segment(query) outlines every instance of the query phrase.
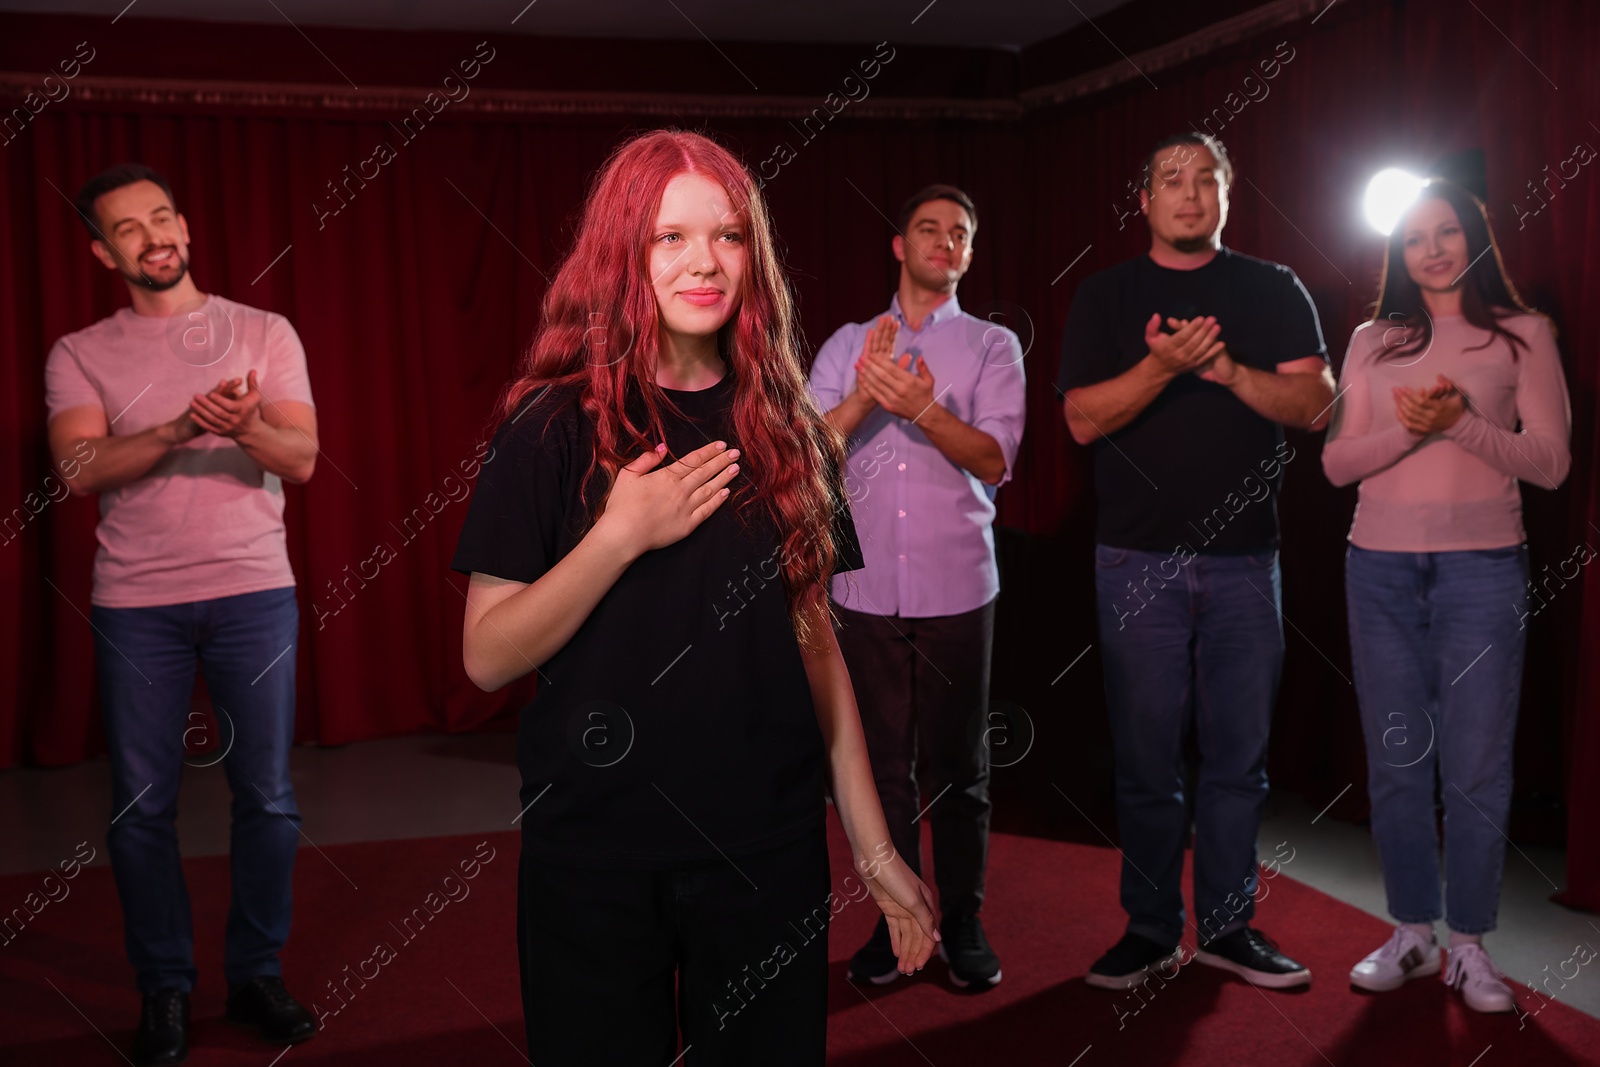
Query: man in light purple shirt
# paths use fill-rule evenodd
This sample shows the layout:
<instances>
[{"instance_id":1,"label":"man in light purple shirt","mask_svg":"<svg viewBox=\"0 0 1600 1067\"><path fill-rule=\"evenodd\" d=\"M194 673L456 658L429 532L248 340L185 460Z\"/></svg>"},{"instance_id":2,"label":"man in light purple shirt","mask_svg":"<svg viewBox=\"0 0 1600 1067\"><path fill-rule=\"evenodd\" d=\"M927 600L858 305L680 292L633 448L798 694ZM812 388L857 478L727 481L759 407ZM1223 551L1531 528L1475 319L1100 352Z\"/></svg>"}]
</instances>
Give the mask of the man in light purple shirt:
<instances>
[{"instance_id":1,"label":"man in light purple shirt","mask_svg":"<svg viewBox=\"0 0 1600 1067\"><path fill-rule=\"evenodd\" d=\"M1002 972L980 923L990 813L985 732L995 603L999 587L992 529L995 490L1010 479L1025 420L1023 350L1015 332L961 311L955 289L971 263L976 210L968 195L950 185L932 185L920 191L903 207L892 251L901 263L899 287L887 313L875 322L843 325L821 348L811 371L810 387L831 421L850 437L846 485L867 568L832 580L839 641L855 688L875 779L895 847L920 876L919 802L915 766L918 749L924 754L934 796L929 805L941 908L941 950L956 986L981 990L997 984ZM846 972L852 981L885 984L898 976L887 927L882 921Z\"/></svg>"}]
</instances>

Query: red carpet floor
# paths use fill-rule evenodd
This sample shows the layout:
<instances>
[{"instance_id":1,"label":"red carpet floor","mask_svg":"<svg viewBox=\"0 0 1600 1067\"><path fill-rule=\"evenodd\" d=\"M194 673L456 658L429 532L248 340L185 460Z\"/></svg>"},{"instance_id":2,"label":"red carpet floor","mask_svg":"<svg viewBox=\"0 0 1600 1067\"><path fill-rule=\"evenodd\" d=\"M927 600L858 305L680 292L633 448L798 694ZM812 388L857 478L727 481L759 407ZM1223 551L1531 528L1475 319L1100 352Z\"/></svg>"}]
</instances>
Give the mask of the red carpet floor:
<instances>
[{"instance_id":1,"label":"red carpet floor","mask_svg":"<svg viewBox=\"0 0 1600 1067\"><path fill-rule=\"evenodd\" d=\"M1080 980L1089 962L1120 933L1123 921L1114 896L1119 858L1111 849L995 834L985 924L1004 966L1004 982L981 997L953 991L937 958L917 977L864 993L843 980L845 962L876 920L869 903L850 903L837 917L831 937L829 1063L864 1067L1009 1065L1181 1065L1199 1067L1397 1064L1405 1067L1600 1064L1600 1022L1553 1001L1529 1017L1474 1015L1437 980L1420 980L1386 996L1357 995L1344 981L1349 967L1386 936L1384 923L1292 880L1292 862L1272 881L1255 923L1312 968L1316 981L1307 993L1261 992L1215 970L1192 964L1144 999L1091 989ZM302 849L297 865L295 930L283 961L291 991L331 1012L317 1038L284 1052L222 1023L221 936L227 909L228 868L222 856L187 861L202 981L194 997L191 1063L198 1067L467 1064L511 1067L524 1062L514 938L515 833L487 836L494 854L471 881L444 882L484 839L461 837ZM0 915L52 899L23 927L0 938L0 1065L117 1064L136 1023L138 1003L121 946L120 911L108 868L98 866L62 886L41 874L0 878ZM345 977L345 967L373 976L340 1006L325 984ZM849 852L835 822L832 829L835 887L848 870ZM400 930L404 917L429 902L439 910L429 922ZM1542 1003L1522 986L1519 999L1531 1013ZM393 947L392 958L371 959L380 942Z\"/></svg>"}]
</instances>

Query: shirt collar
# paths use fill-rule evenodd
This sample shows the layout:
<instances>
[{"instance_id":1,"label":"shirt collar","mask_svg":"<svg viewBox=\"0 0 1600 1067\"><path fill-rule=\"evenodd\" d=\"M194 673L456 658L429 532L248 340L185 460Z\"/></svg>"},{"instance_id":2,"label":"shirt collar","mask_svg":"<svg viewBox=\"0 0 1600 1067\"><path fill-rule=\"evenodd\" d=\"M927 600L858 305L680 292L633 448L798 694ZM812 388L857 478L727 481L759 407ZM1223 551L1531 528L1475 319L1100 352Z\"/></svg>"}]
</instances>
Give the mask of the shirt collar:
<instances>
[{"instance_id":1,"label":"shirt collar","mask_svg":"<svg viewBox=\"0 0 1600 1067\"><path fill-rule=\"evenodd\" d=\"M919 332L925 331L931 327L949 320L962 313L956 293L949 297L925 317ZM907 319L902 310L896 293L891 300L889 312L900 323L908 325Z\"/></svg>"}]
</instances>

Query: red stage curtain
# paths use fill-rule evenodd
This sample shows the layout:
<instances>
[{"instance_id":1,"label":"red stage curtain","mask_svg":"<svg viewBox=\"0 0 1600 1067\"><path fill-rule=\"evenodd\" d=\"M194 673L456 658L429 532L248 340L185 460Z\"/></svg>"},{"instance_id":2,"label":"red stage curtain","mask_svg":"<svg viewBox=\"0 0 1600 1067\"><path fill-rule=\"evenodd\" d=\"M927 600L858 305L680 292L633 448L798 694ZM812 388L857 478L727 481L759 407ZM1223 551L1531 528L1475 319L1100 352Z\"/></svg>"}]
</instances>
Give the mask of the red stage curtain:
<instances>
[{"instance_id":1,"label":"red stage curtain","mask_svg":"<svg viewBox=\"0 0 1600 1067\"><path fill-rule=\"evenodd\" d=\"M19 503L49 475L41 374L50 343L127 303L121 283L93 261L69 198L86 177L113 161L138 158L166 174L191 225L193 269L200 287L286 314L306 346L324 456L308 486L288 488L289 549L301 598L298 739L332 744L469 722L526 701L532 681L495 695L480 693L463 674L459 647L465 580L447 569L466 506L459 498L459 467L488 435L491 405L535 326L540 301L589 178L622 135L660 121L629 118L452 121L448 111L407 144L381 119L173 114L144 109L62 105L46 109L8 149L0 177L8 249L3 290L5 399L9 454L0 473L0 500ZM933 175L951 176L988 204L1015 202L1017 178L995 162L1018 156L1015 131L960 122L924 122L914 128L842 118L809 143L782 121L720 122L713 131L756 163L786 140L797 156L768 184L813 347L845 319L863 319L887 306L895 278L886 261L890 229L879 214ZM1 546L0 675L8 688L0 718L0 765L73 763L101 749L87 608L97 511L92 498L52 502ZM398 153L337 215L319 219L312 203L335 205L324 184L371 155L382 140ZM1017 261L996 257L973 275L970 300L1016 283ZM1013 214L998 212L992 225L997 247L1020 247ZM369 582L378 558L380 544L395 554Z\"/></svg>"},{"instance_id":2,"label":"red stage curtain","mask_svg":"<svg viewBox=\"0 0 1600 1067\"><path fill-rule=\"evenodd\" d=\"M444 113L320 230L311 206L329 181L396 136L381 114L315 113L302 108L165 109L76 97L48 107L1 153L0 368L7 433L0 463L0 514L10 514L47 476L41 367L51 340L106 315L126 298L88 254L68 198L87 175L115 160L136 157L168 173L191 224L199 285L288 315L306 342L325 455L309 486L289 489L290 548L302 600L300 739L327 743L442 728L514 706L526 692L479 694L459 667L462 580L446 569L465 505L450 501L433 517L426 504L484 436L490 403L534 327L540 298L589 175L624 133L664 121L647 115L507 116ZM1373 295L1381 245L1359 220L1359 194L1375 168L1480 147L1487 158L1490 202L1509 268L1526 295L1557 318L1573 396L1575 467L1559 492L1527 491L1527 517L1536 571L1600 540L1593 489L1597 441L1594 401L1600 342L1593 249L1600 224L1600 177L1587 165L1519 228L1516 205L1581 142L1600 148L1600 78L1591 61L1600 15L1593 5L1341 0L1321 16L1080 101L998 122L844 117L809 144L785 121L682 115L680 123L710 130L757 164L780 139L800 147L769 187L811 343L885 305L894 275L882 212L927 179L965 184L982 208L978 264L962 291L968 307L1000 308L1031 332L1029 428L1015 482L1000 497L1000 523L1044 543L1085 544L1093 514L1085 454L1068 440L1052 386L1060 328L1077 281L1145 246L1142 222L1117 220L1148 143L1228 105L1220 131L1239 167L1226 239L1233 248L1293 265L1315 297L1335 360ZM0 765L72 763L99 749L87 607L95 509L91 500L53 502L0 547ZM1274 780L1330 800L1351 784L1335 812L1359 813L1364 782L1344 631L1341 554L1354 494L1329 488L1319 471L1316 435L1297 435L1282 507L1289 655L1273 755ZM1588 567L1534 619L1518 755L1519 788L1569 796L1572 901L1600 905L1600 856L1594 849L1600 782L1600 581ZM1079 596L1028 625L1070 653L1093 641L1092 615ZM1073 720L1101 715L1092 673L1076 672L1038 701L1071 699ZM397 555L339 611L327 585L357 570L385 542ZM180 50L165 53L162 77L219 76ZM239 44L240 27L194 24L190 39ZM41 57L62 38L40 36Z\"/></svg>"}]
</instances>

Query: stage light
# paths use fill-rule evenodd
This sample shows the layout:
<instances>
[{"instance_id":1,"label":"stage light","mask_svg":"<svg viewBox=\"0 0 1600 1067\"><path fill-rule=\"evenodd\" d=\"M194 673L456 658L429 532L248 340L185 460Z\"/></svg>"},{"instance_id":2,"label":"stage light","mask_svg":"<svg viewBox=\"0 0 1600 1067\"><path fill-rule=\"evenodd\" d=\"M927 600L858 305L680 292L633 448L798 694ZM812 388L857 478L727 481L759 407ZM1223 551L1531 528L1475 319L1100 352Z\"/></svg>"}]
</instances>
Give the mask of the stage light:
<instances>
[{"instance_id":1,"label":"stage light","mask_svg":"<svg viewBox=\"0 0 1600 1067\"><path fill-rule=\"evenodd\" d=\"M1390 235L1400 218L1416 199L1424 184L1423 180L1408 172L1397 168L1390 168L1379 172L1369 181L1364 200L1364 212L1368 223L1384 235Z\"/></svg>"}]
</instances>

